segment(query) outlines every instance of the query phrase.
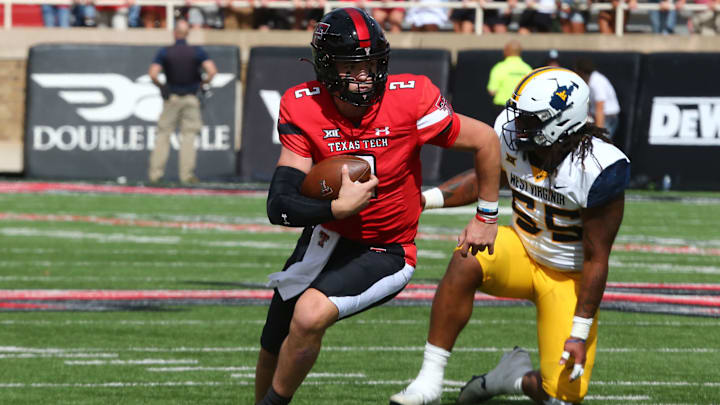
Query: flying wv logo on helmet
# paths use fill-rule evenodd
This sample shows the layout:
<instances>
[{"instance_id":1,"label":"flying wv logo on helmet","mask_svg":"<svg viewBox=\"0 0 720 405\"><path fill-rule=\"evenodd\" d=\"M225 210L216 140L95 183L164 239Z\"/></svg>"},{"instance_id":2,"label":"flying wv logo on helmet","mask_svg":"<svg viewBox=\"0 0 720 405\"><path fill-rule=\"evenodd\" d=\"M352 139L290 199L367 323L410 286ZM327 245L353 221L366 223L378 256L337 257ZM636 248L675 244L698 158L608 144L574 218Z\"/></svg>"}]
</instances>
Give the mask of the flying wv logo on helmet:
<instances>
[{"instance_id":1,"label":"flying wv logo on helmet","mask_svg":"<svg viewBox=\"0 0 720 405\"><path fill-rule=\"evenodd\" d=\"M568 99L572 94L575 89L579 88L578 84L572 81L570 86L561 86L557 81L557 79L553 79L557 82L557 88L552 95L549 103L551 107L559 111L563 111L572 105L572 103L568 104Z\"/></svg>"}]
</instances>

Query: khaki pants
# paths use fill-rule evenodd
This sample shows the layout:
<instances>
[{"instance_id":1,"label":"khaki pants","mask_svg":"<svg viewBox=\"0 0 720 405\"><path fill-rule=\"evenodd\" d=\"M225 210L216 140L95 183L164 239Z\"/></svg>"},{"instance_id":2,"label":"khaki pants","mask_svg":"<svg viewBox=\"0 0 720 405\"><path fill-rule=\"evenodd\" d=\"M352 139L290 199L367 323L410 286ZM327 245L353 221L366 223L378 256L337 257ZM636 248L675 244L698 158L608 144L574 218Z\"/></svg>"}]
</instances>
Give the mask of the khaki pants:
<instances>
[{"instance_id":1,"label":"khaki pants","mask_svg":"<svg viewBox=\"0 0 720 405\"><path fill-rule=\"evenodd\" d=\"M191 182L196 181L194 173L196 161L195 139L202 126L202 120L199 99L194 95L171 95L168 100L164 101L163 109L157 125L158 129L154 148L150 157L150 164L148 176L151 182L159 181L163 176L170 149L170 137L173 131L179 126L180 132L179 175L180 182Z\"/></svg>"}]
</instances>

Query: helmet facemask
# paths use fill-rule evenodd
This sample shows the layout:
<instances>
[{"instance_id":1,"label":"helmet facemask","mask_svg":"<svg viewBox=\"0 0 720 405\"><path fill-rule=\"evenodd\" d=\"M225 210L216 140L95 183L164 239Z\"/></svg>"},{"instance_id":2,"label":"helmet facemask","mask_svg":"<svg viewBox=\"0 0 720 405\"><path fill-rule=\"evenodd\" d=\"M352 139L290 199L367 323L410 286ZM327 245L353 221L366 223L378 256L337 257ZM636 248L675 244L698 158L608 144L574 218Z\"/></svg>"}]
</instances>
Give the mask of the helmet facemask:
<instances>
[{"instance_id":1,"label":"helmet facemask","mask_svg":"<svg viewBox=\"0 0 720 405\"><path fill-rule=\"evenodd\" d=\"M556 118L558 114L554 114L550 109L536 112L523 111L517 107L516 103L511 100L506 105L507 122L503 126L503 137L510 150L517 151L529 151L544 147L549 147L560 137L549 137L544 129Z\"/></svg>"},{"instance_id":2,"label":"helmet facemask","mask_svg":"<svg viewBox=\"0 0 720 405\"><path fill-rule=\"evenodd\" d=\"M589 87L576 73L563 68L546 67L537 69L522 79L506 106L507 122L503 127L503 139L510 149L516 151L528 151L550 147L562 141L579 130L587 123L589 103Z\"/></svg>"},{"instance_id":3,"label":"helmet facemask","mask_svg":"<svg viewBox=\"0 0 720 405\"><path fill-rule=\"evenodd\" d=\"M313 49L315 62L315 67L318 78L327 88L329 92L344 102L357 106L369 106L378 102L383 96L388 75L389 49L377 54L353 56L333 56L328 53L320 54L319 50ZM350 64L363 62L368 66L366 80L362 82L355 80L354 76L347 71L340 72L338 67Z\"/></svg>"}]
</instances>

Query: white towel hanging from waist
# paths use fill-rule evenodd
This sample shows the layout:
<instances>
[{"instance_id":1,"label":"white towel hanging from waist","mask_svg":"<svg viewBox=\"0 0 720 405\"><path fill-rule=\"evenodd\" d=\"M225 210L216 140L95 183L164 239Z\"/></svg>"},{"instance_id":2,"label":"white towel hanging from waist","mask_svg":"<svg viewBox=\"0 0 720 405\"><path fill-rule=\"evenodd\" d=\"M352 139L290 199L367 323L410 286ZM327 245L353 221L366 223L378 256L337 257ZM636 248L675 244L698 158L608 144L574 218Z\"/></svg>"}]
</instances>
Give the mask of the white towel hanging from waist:
<instances>
[{"instance_id":1,"label":"white towel hanging from waist","mask_svg":"<svg viewBox=\"0 0 720 405\"><path fill-rule=\"evenodd\" d=\"M268 276L270 280L266 286L277 288L284 301L294 297L304 291L318 275L327 263L340 238L338 233L324 228L318 224L314 229L308 246L302 260L291 265L285 271L273 273Z\"/></svg>"}]
</instances>

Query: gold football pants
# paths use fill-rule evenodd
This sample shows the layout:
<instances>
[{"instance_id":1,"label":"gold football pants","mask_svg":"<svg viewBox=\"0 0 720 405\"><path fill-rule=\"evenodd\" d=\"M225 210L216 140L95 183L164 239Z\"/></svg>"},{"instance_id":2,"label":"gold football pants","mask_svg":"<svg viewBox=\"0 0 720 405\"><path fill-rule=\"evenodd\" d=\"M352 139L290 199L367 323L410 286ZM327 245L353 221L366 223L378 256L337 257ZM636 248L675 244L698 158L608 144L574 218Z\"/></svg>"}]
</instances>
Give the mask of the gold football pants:
<instances>
[{"instance_id":1,"label":"gold football pants","mask_svg":"<svg viewBox=\"0 0 720 405\"><path fill-rule=\"evenodd\" d=\"M559 361L564 350L564 343L570 333L580 285L581 272L562 272L539 264L529 257L515 231L510 226L500 226L496 240L493 255L488 255L487 250L478 253L476 257L483 270L483 283L479 289L488 294L500 297L527 299L535 304L537 312L537 331L541 373L545 392L549 395L567 402L577 403L582 401L587 392L595 359L597 338L597 321L593 323L586 345L587 355L584 375L573 382L569 383L569 376L573 366L572 360L565 365L559 365Z\"/></svg>"}]
</instances>

